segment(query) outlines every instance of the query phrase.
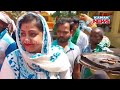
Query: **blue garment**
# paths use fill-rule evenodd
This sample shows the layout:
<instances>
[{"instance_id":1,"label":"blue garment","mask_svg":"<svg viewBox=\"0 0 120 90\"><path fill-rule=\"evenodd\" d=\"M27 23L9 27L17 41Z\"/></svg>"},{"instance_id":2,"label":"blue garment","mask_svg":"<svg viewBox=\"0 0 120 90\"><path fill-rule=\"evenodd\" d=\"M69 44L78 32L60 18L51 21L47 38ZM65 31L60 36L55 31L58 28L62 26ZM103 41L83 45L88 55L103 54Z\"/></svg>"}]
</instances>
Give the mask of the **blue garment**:
<instances>
[{"instance_id":1,"label":"blue garment","mask_svg":"<svg viewBox=\"0 0 120 90\"><path fill-rule=\"evenodd\" d=\"M3 31L3 33L2 31L0 36L2 41L3 39L6 43L8 47L7 48L5 52L6 57L10 52L11 52L17 49L17 47L16 43L13 39L8 33L7 29Z\"/></svg>"},{"instance_id":2,"label":"blue garment","mask_svg":"<svg viewBox=\"0 0 120 90\"><path fill-rule=\"evenodd\" d=\"M2 64L0 64L0 71L2 67Z\"/></svg>"},{"instance_id":3,"label":"blue garment","mask_svg":"<svg viewBox=\"0 0 120 90\"><path fill-rule=\"evenodd\" d=\"M44 69L43 69L40 67L34 64L31 65L35 68L33 69L35 70L31 69L30 68L23 58L19 50L18 49L14 51L7 56L7 57L9 64L14 72L15 76L15 79L41 79L41 77L37 75L36 71L39 72L43 73L43 76L44 74L46 79L50 79L50 74L49 76L50 72ZM59 73L56 73L56 78L59 79L60 78ZM53 61L53 59L50 60Z\"/></svg>"},{"instance_id":4,"label":"blue garment","mask_svg":"<svg viewBox=\"0 0 120 90\"><path fill-rule=\"evenodd\" d=\"M32 64L32 68L31 70L31 66L30 66L27 64L22 56L22 55L19 49L16 49L16 50L10 53L6 58L6 59L8 62L11 68L14 73L15 77L15 79L50 79L52 74L52 72L44 69L38 65L33 63ZM55 63L57 60L58 64L60 60L61 61L64 56L65 59L64 54L65 53L59 52L58 53L59 49L61 51L61 47L52 45L51 48L51 52L53 53L54 51L54 54L50 56L50 60L48 61L53 62ZM57 71L55 73L53 70L53 74L56 79L60 79L61 78L59 74L61 73ZM63 60L63 63L67 62L65 61L67 60ZM61 57L58 57L62 55L63 57L59 58ZM57 66L56 69L58 68ZM43 75L38 75L41 74ZM40 73L37 73L38 72Z\"/></svg>"},{"instance_id":5,"label":"blue garment","mask_svg":"<svg viewBox=\"0 0 120 90\"><path fill-rule=\"evenodd\" d=\"M82 20L80 20L79 25L78 29L79 28L81 31L88 30L86 31L91 32L92 28L87 26L86 22Z\"/></svg>"},{"instance_id":6,"label":"blue garment","mask_svg":"<svg viewBox=\"0 0 120 90\"><path fill-rule=\"evenodd\" d=\"M89 45L84 49L83 49L82 53L87 53L100 52L113 52L106 46L107 47L102 46L104 47L100 47L103 45L99 44L98 44L96 48L92 50L91 47L91 45Z\"/></svg>"},{"instance_id":7,"label":"blue garment","mask_svg":"<svg viewBox=\"0 0 120 90\"><path fill-rule=\"evenodd\" d=\"M17 49L16 44L16 43L8 33L7 29L6 29L0 33L0 66L2 67L3 62L6 56L13 51Z\"/></svg>"},{"instance_id":8,"label":"blue garment","mask_svg":"<svg viewBox=\"0 0 120 90\"><path fill-rule=\"evenodd\" d=\"M51 39L48 26L46 21L43 16L30 12L29 12L22 16L18 19L18 26L16 32L16 41L19 49L16 50L7 55L6 59L5 59L6 61L3 66L1 73L3 76L3 78L5 74L5 78L10 78L8 77L15 79L13 78L20 79L57 79L58 77L62 79L71 79L70 74L70 69L69 71L70 64L67 55L64 53L62 48L58 46L52 46L51 43ZM32 53L28 52L22 44L20 38L21 38L20 31L21 33L20 23L19 23L22 18L26 15L29 15L27 14L31 14L35 16L35 17L39 17L42 23L43 27L43 42L41 50L41 52L37 53ZM11 73L10 75L6 75L6 73ZM6 72L4 72L4 68L6 71Z\"/></svg>"},{"instance_id":9,"label":"blue garment","mask_svg":"<svg viewBox=\"0 0 120 90\"><path fill-rule=\"evenodd\" d=\"M5 52L5 54L6 56L13 51L17 49L17 45L16 42L14 42L10 44Z\"/></svg>"},{"instance_id":10,"label":"blue garment","mask_svg":"<svg viewBox=\"0 0 120 90\"><path fill-rule=\"evenodd\" d=\"M92 50L90 45L89 45L84 49L83 48L82 53L91 53L95 50Z\"/></svg>"}]
</instances>

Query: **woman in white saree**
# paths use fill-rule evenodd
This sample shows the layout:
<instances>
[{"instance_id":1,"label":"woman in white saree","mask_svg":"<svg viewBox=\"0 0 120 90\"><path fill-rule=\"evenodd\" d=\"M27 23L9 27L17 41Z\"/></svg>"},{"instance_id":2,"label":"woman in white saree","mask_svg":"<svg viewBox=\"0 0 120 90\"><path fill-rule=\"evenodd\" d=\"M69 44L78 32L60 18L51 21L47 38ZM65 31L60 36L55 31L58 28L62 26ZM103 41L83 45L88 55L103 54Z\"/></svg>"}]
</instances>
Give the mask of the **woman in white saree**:
<instances>
[{"instance_id":1,"label":"woman in white saree","mask_svg":"<svg viewBox=\"0 0 120 90\"><path fill-rule=\"evenodd\" d=\"M1 70L0 74L0 78L3 79L71 79L70 74L70 64L67 56L64 52L62 48L59 46L51 46L51 39L48 26L43 16L31 12L27 12L27 13L20 17L17 22L16 39L18 47L18 49L12 52L6 57Z\"/></svg>"}]
</instances>

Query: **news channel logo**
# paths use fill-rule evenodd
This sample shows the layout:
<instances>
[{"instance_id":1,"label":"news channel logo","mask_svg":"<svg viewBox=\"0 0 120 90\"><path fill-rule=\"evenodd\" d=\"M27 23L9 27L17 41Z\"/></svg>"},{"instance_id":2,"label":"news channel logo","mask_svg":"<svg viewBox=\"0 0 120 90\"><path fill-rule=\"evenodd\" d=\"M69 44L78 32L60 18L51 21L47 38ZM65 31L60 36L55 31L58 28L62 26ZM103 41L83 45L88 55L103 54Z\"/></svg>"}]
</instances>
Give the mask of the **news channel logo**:
<instances>
[{"instance_id":1,"label":"news channel logo","mask_svg":"<svg viewBox=\"0 0 120 90\"><path fill-rule=\"evenodd\" d=\"M93 23L100 24L110 24L110 16L93 16Z\"/></svg>"}]
</instances>

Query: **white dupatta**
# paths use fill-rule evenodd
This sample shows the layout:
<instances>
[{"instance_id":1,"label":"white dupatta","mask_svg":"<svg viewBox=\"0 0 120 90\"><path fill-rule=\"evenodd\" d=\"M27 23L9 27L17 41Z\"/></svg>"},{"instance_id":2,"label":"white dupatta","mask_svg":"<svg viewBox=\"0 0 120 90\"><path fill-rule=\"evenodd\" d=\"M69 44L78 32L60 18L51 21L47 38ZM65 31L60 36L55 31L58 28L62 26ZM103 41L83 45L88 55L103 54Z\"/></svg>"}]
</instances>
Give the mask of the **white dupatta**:
<instances>
[{"instance_id":1,"label":"white dupatta","mask_svg":"<svg viewBox=\"0 0 120 90\"><path fill-rule=\"evenodd\" d=\"M67 55L64 53L62 48L58 46L59 47L51 46L51 39L48 26L46 21L43 16L30 12L27 12L27 14L32 14L38 17L40 17L41 20L43 25L43 42L42 46L41 53L37 53L35 54L27 52L22 45L20 41L20 34L19 21L23 18L25 14L18 19L17 24L16 36L16 40L18 45L18 47L25 61L30 67L35 69L37 65L37 68L41 68L50 72L62 72L67 70L68 68L69 70L70 65ZM35 71L38 73L39 73L39 71Z\"/></svg>"}]
</instances>

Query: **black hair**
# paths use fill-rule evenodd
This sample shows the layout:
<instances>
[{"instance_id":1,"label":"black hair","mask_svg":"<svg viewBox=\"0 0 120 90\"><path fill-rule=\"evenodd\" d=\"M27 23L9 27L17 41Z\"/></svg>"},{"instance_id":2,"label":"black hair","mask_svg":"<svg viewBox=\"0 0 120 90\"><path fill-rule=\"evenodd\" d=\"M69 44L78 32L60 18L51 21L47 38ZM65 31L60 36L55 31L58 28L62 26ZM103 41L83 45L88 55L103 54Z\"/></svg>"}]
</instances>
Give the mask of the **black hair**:
<instances>
[{"instance_id":1,"label":"black hair","mask_svg":"<svg viewBox=\"0 0 120 90\"><path fill-rule=\"evenodd\" d=\"M72 20L73 23L74 21L74 24L79 24L79 18L75 17L73 17Z\"/></svg>"},{"instance_id":2,"label":"black hair","mask_svg":"<svg viewBox=\"0 0 120 90\"><path fill-rule=\"evenodd\" d=\"M20 27L21 29L21 25L24 23L33 22L31 21L36 20L36 27L38 27L42 32L43 30L43 26L42 21L41 21L39 16L35 14L29 13L25 15L19 22Z\"/></svg>"},{"instance_id":3,"label":"black hair","mask_svg":"<svg viewBox=\"0 0 120 90\"><path fill-rule=\"evenodd\" d=\"M70 26L71 18L61 18L57 20L59 21L56 22L56 26L58 29L59 25L62 25L66 23L69 23ZM71 27L70 30L71 32Z\"/></svg>"},{"instance_id":4,"label":"black hair","mask_svg":"<svg viewBox=\"0 0 120 90\"><path fill-rule=\"evenodd\" d=\"M74 26L74 22L70 22L70 29L72 30Z\"/></svg>"},{"instance_id":5,"label":"black hair","mask_svg":"<svg viewBox=\"0 0 120 90\"><path fill-rule=\"evenodd\" d=\"M74 26L74 24L78 24L79 26L79 19L76 17L72 17L70 24L70 29L72 30Z\"/></svg>"}]
</instances>

